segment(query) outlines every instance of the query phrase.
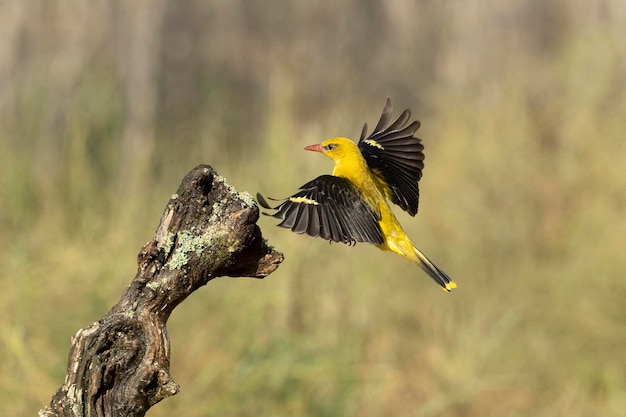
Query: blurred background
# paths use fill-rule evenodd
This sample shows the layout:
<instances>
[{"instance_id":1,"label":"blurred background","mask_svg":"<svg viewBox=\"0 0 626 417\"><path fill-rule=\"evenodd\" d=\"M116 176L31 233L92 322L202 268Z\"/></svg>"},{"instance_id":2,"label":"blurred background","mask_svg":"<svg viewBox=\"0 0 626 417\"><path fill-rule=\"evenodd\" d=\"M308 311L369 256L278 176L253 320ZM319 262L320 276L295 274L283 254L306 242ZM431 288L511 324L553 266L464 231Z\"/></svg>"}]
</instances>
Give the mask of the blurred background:
<instances>
[{"instance_id":1,"label":"blurred background","mask_svg":"<svg viewBox=\"0 0 626 417\"><path fill-rule=\"evenodd\" d=\"M420 213L414 218L397 214L417 246L459 283L459 289L447 295L417 268L396 256L366 245L347 247L296 235L275 226L276 220L265 216L258 221L266 238L287 257L277 272L263 280L221 278L212 281L176 309L169 322L173 376L182 388L180 394L153 407L148 415L221 416L621 416L626 408L626 83L626 8L622 0L468 1L337 0L256 2L242 0L0 1L0 386L0 409L3 415L32 415L47 403L64 378L71 335L106 314L135 274L137 251L152 237L167 202L185 174L200 162L210 164L237 189L283 198L310 179L332 169L331 161L301 149L332 136L358 138L363 122L375 125L388 95L394 99L397 115L408 106L423 124L418 133L426 147L426 166L421 184Z\"/></svg>"}]
</instances>

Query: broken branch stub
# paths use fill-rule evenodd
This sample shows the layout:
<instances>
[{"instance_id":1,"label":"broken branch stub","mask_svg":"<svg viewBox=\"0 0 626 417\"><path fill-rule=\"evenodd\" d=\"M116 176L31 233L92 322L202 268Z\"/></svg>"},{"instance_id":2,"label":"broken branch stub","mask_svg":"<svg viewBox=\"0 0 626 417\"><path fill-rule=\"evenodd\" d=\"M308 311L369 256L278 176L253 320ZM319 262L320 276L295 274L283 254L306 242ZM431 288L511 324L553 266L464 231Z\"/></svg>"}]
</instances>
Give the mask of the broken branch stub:
<instances>
[{"instance_id":1,"label":"broken branch stub","mask_svg":"<svg viewBox=\"0 0 626 417\"><path fill-rule=\"evenodd\" d=\"M117 304L101 319L88 327L78 331L72 339L65 382L54 395L49 406L39 412L41 416L143 416L152 405L178 392L179 388L169 374L169 340L166 329L166 322L174 308L194 291L212 279L219 276L263 278L273 272L283 260L283 255L266 244L256 223L259 216L258 207L249 194L238 192L209 166L201 165L191 171L183 180L176 194L171 196L153 240L146 244L139 253L137 273Z\"/></svg>"}]
</instances>

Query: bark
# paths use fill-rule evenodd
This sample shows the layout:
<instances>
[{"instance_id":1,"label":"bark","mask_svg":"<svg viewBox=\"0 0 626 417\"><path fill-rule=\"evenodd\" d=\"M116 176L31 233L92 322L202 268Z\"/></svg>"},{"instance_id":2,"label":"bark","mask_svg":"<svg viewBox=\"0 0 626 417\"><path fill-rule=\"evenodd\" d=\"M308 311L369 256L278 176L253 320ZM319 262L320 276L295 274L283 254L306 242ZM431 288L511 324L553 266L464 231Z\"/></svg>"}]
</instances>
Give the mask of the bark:
<instances>
[{"instance_id":1,"label":"bark","mask_svg":"<svg viewBox=\"0 0 626 417\"><path fill-rule=\"evenodd\" d=\"M102 319L79 331L72 338L65 381L53 396L49 406L39 412L40 416L143 416L151 406L179 391L179 387L169 374L170 350L166 323L172 311L193 292L214 278L221 276L262 278L273 272L283 260L283 255L266 244L256 223L259 213L257 205L249 194L238 192L224 181L210 166L200 165L190 172L168 203L154 237L141 250L138 256L138 269L135 277L118 302Z\"/></svg>"}]
</instances>

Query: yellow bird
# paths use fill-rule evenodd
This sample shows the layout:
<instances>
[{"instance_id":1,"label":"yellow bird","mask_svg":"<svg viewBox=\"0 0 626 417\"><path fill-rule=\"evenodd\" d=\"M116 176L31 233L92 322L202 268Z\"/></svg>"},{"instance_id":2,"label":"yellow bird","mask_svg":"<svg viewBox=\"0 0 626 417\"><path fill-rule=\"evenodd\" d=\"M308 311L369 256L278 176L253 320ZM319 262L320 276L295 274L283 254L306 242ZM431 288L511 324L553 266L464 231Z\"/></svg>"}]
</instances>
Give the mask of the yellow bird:
<instances>
[{"instance_id":1,"label":"yellow bird","mask_svg":"<svg viewBox=\"0 0 626 417\"><path fill-rule=\"evenodd\" d=\"M352 245L358 242L369 242L384 250L392 251L417 264L446 291L456 288L456 283L415 247L398 222L388 203L392 202L413 216L417 213L419 197L418 182L422 175L424 157L421 139L413 136L420 126L419 120L406 125L412 114L407 108L392 125L387 126L391 118L392 104L389 97L379 121L371 134L367 137L367 124L364 125L358 145L349 139L340 137L328 139L319 144L307 146L306 150L320 152L335 161L332 175L323 175L303 185L298 193L286 199L273 209L261 195L257 193L257 199L263 208L277 210L272 216L283 220L278 226L288 228L297 233Z\"/></svg>"}]
</instances>

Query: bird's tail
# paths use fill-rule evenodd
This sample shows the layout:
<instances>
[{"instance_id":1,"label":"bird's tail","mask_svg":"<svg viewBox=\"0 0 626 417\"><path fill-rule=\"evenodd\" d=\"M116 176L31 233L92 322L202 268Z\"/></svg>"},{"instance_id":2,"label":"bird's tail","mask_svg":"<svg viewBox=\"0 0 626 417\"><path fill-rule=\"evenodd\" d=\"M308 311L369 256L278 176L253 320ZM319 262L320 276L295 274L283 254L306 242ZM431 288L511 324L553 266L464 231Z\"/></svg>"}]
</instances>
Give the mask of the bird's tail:
<instances>
[{"instance_id":1,"label":"bird's tail","mask_svg":"<svg viewBox=\"0 0 626 417\"><path fill-rule=\"evenodd\" d=\"M420 267L437 283L446 291L448 292L457 287L456 283L444 272L440 269L433 263L417 248L413 247L417 258L417 262Z\"/></svg>"}]
</instances>

